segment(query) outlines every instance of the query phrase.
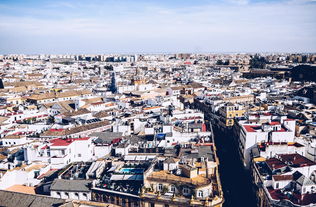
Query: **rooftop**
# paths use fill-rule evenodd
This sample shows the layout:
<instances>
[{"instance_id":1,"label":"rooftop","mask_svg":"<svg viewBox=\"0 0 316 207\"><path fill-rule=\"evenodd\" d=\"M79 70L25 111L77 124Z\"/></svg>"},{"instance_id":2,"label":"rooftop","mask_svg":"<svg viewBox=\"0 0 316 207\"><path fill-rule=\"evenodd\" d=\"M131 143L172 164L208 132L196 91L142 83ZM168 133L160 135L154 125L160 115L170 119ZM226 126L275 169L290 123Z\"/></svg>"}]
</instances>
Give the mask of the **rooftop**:
<instances>
[{"instance_id":1,"label":"rooftop","mask_svg":"<svg viewBox=\"0 0 316 207\"><path fill-rule=\"evenodd\" d=\"M316 199L316 193L308 194L304 194L304 195L293 192L293 194L289 196L283 193L282 192L280 189L274 189L270 187L267 187L268 191L273 199L276 200L288 200L297 205L307 205L315 203Z\"/></svg>"},{"instance_id":2,"label":"rooftop","mask_svg":"<svg viewBox=\"0 0 316 207\"><path fill-rule=\"evenodd\" d=\"M23 193L30 194L36 194L35 192L35 188L30 186L18 185L14 185L4 190L10 191Z\"/></svg>"},{"instance_id":3,"label":"rooftop","mask_svg":"<svg viewBox=\"0 0 316 207\"><path fill-rule=\"evenodd\" d=\"M51 146L67 146L76 141L83 141L91 139L89 138L91 137L87 137L83 138L65 138L67 139L58 138L50 140L51 145L52 144Z\"/></svg>"},{"instance_id":4,"label":"rooftop","mask_svg":"<svg viewBox=\"0 0 316 207\"><path fill-rule=\"evenodd\" d=\"M64 199L53 198L51 197L38 195L34 195L22 193L13 192L0 190L0 206L13 207L34 207L53 206L57 206L61 205L65 203Z\"/></svg>"},{"instance_id":5,"label":"rooftop","mask_svg":"<svg viewBox=\"0 0 316 207\"><path fill-rule=\"evenodd\" d=\"M161 170L161 171L154 172L147 177L148 180L152 180L168 182L173 183L183 183L199 186L207 185L211 183L211 180L208 179L203 176L199 175L193 178L189 178L181 176L179 176L169 173L166 171Z\"/></svg>"},{"instance_id":6,"label":"rooftop","mask_svg":"<svg viewBox=\"0 0 316 207\"><path fill-rule=\"evenodd\" d=\"M278 155L280 160L281 160L286 163L290 163L293 167L293 165L299 167L309 166L316 165L316 163L299 154L295 153L296 154L284 154Z\"/></svg>"},{"instance_id":7,"label":"rooftop","mask_svg":"<svg viewBox=\"0 0 316 207\"><path fill-rule=\"evenodd\" d=\"M92 181L86 180L71 180L59 179L55 179L52 184L51 186L51 190L54 191L67 191L74 192L72 191L79 192L89 192L90 190L90 186Z\"/></svg>"}]
</instances>

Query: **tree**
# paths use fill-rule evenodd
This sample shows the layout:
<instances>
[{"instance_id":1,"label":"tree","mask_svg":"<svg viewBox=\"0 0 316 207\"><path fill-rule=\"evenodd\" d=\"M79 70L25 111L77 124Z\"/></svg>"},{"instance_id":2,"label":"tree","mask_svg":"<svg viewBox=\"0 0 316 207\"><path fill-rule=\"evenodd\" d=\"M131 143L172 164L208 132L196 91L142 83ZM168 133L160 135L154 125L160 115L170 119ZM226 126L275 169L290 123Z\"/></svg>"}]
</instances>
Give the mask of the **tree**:
<instances>
[{"instance_id":1,"label":"tree","mask_svg":"<svg viewBox=\"0 0 316 207\"><path fill-rule=\"evenodd\" d=\"M223 65L223 61L221 60L217 60L216 65Z\"/></svg>"},{"instance_id":2,"label":"tree","mask_svg":"<svg viewBox=\"0 0 316 207\"><path fill-rule=\"evenodd\" d=\"M308 56L304 55L302 57L302 63L306 63L307 61L307 57Z\"/></svg>"},{"instance_id":3,"label":"tree","mask_svg":"<svg viewBox=\"0 0 316 207\"><path fill-rule=\"evenodd\" d=\"M250 68L259 68L264 69L266 66L267 60L263 57L262 57L257 54L255 56L251 57L250 62Z\"/></svg>"}]
</instances>

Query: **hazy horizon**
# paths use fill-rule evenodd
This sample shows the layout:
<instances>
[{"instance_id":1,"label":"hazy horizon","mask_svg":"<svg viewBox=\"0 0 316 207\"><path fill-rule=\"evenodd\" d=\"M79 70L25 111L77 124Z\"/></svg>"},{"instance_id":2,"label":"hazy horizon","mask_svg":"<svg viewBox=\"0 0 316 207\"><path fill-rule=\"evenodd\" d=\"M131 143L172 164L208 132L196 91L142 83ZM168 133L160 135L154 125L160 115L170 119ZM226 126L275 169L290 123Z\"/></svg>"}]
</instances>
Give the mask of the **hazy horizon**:
<instances>
[{"instance_id":1,"label":"hazy horizon","mask_svg":"<svg viewBox=\"0 0 316 207\"><path fill-rule=\"evenodd\" d=\"M162 0L158 1L150 0L110 0L74 1L60 0L54 1L46 0L42 1L2 0L0 4L0 54L128 54L213 53L316 53L316 0L213 0L176 0L172 1Z\"/></svg>"},{"instance_id":2,"label":"hazy horizon","mask_svg":"<svg viewBox=\"0 0 316 207\"><path fill-rule=\"evenodd\" d=\"M88 53L83 52L75 53L4 53L0 54L1 55L24 55L28 56L37 55L66 55L64 56L71 55L99 55L149 55L166 55L183 54L204 55L232 55L236 54L245 55L250 55L261 54L265 55L278 54L316 54L316 52L188 52L183 52L179 51L181 52L143 52L145 53L137 52L117 53L112 52L106 53L92 53L94 52Z\"/></svg>"}]
</instances>

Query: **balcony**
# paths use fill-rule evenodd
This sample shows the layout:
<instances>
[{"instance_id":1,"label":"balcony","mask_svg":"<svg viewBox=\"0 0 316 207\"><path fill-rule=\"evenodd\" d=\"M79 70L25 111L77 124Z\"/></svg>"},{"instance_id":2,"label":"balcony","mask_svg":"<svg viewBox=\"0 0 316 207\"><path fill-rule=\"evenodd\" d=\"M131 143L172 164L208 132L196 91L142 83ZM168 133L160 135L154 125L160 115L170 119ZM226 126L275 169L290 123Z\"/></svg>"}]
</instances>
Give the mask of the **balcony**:
<instances>
[{"instance_id":1,"label":"balcony","mask_svg":"<svg viewBox=\"0 0 316 207\"><path fill-rule=\"evenodd\" d=\"M141 198L146 201L147 200L150 202L163 203L171 205L180 206L187 206L188 204L191 206L206 206L210 207L215 206L220 206L223 204L224 200L220 197L216 196L212 198L202 199L198 199L193 197L189 198L188 198L181 196L173 196L159 195L155 193L145 193L141 195Z\"/></svg>"},{"instance_id":2,"label":"balcony","mask_svg":"<svg viewBox=\"0 0 316 207\"><path fill-rule=\"evenodd\" d=\"M51 164L56 165L60 164L64 164L65 162L65 157L58 157L54 156L52 157L51 158Z\"/></svg>"}]
</instances>

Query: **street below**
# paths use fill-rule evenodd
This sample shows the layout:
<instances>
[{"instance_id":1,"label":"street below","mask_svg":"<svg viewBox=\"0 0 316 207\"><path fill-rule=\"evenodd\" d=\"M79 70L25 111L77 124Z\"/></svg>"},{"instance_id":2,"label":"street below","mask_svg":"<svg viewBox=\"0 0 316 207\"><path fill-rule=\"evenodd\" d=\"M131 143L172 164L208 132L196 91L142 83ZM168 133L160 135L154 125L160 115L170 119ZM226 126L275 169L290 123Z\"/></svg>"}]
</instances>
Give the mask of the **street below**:
<instances>
[{"instance_id":1,"label":"street below","mask_svg":"<svg viewBox=\"0 0 316 207\"><path fill-rule=\"evenodd\" d=\"M255 207L257 204L256 199L256 195L253 186L250 174L247 170L245 170L237 149L237 147L232 140L231 135L225 134L221 132L214 127L214 135L215 143L217 150L217 154L220 162L219 169L220 176L224 195L225 200L224 207L245 207L243 206Z\"/></svg>"}]
</instances>

